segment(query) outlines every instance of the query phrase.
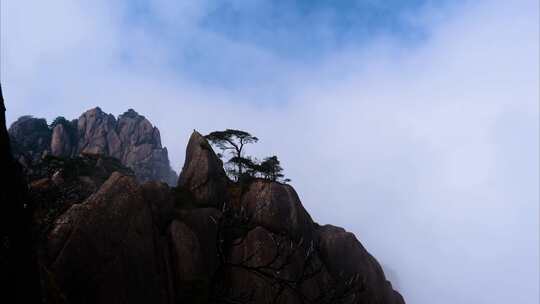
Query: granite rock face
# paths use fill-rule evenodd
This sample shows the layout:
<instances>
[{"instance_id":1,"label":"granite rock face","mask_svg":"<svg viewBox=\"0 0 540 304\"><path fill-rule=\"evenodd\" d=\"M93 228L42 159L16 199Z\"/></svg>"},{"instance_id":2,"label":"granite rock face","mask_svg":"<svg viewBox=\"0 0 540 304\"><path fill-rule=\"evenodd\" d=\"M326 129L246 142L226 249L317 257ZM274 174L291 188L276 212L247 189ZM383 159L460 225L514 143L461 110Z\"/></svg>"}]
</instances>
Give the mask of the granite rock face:
<instances>
[{"instance_id":1,"label":"granite rock face","mask_svg":"<svg viewBox=\"0 0 540 304\"><path fill-rule=\"evenodd\" d=\"M104 113L99 107L97 107L83 113L77 121L78 142L77 151L87 153L108 155L120 159L121 143L116 130L117 121L113 115Z\"/></svg>"},{"instance_id":2,"label":"granite rock face","mask_svg":"<svg viewBox=\"0 0 540 304\"><path fill-rule=\"evenodd\" d=\"M33 229L37 235L41 235L47 231L54 220L73 205L84 202L88 197L98 190L103 183L115 172L121 173L128 176L134 176L133 171L122 165L118 159L97 154L80 154L79 156L70 158L63 158L51 156L47 156L37 165L33 167L32 174L26 178L32 181L29 185L29 199L32 203L34 220Z\"/></svg>"},{"instance_id":3,"label":"granite rock face","mask_svg":"<svg viewBox=\"0 0 540 304\"><path fill-rule=\"evenodd\" d=\"M53 128L52 132L52 136L50 146L51 154L55 156L65 157L69 157L75 153L76 149L75 143L73 137L68 133L67 128L64 124L58 124Z\"/></svg>"},{"instance_id":4,"label":"granite rock face","mask_svg":"<svg viewBox=\"0 0 540 304\"><path fill-rule=\"evenodd\" d=\"M160 265L161 253L158 238L154 230L151 206L144 198L141 188L133 177L114 173L100 188L95 194L91 196L83 203L74 205L56 220L54 227L49 233L44 261L45 266L54 276L55 283L69 303L162 303L167 297L167 285L160 281L165 270Z\"/></svg>"},{"instance_id":5,"label":"granite rock face","mask_svg":"<svg viewBox=\"0 0 540 304\"><path fill-rule=\"evenodd\" d=\"M222 162L214 152L206 139L195 130L190 137L186 151L185 162L178 180L178 187L185 189L192 194L199 205L206 206L211 206L220 208L227 199L227 193L226 189L229 181L223 168Z\"/></svg>"},{"instance_id":6,"label":"granite rock face","mask_svg":"<svg viewBox=\"0 0 540 304\"><path fill-rule=\"evenodd\" d=\"M98 107L85 112L78 119L71 121L63 119L53 121L54 126L49 127L44 119L38 119L27 116L23 116L12 125L9 132L14 143L13 152L24 166L29 169L34 165L45 155L50 154L61 157L74 157L82 153L91 154L99 154L119 159L124 165L132 169L140 182L156 180L175 185L177 178L176 174L170 167L167 148L162 147L159 130L155 127L143 116L131 109L121 115L117 119L111 114L107 114Z\"/></svg>"},{"instance_id":7,"label":"granite rock face","mask_svg":"<svg viewBox=\"0 0 540 304\"><path fill-rule=\"evenodd\" d=\"M253 222L275 233L285 233L297 239L302 237L307 240L312 238L312 233L313 221L301 203L295 190L289 185L262 179L256 179L247 187L247 191L243 194L240 206L246 210Z\"/></svg>"},{"instance_id":8,"label":"granite rock face","mask_svg":"<svg viewBox=\"0 0 540 304\"><path fill-rule=\"evenodd\" d=\"M357 273L364 275L365 292L361 294L360 299L367 302L371 299L377 299L382 303L391 303L399 304L404 303L401 295L393 290L390 282L386 280L384 273L380 265L377 261L362 245L353 234L344 230L343 228L330 225L325 225L316 229L316 234L318 235L319 253L330 274L334 276L351 276Z\"/></svg>"}]
</instances>

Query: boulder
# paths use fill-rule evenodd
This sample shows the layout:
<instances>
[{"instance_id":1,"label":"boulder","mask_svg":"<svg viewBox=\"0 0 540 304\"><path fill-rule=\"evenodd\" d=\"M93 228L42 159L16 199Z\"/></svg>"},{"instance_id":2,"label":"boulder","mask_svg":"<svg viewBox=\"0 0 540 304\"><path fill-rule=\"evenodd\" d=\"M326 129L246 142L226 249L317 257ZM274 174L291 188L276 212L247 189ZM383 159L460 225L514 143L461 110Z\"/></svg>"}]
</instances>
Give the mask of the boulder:
<instances>
[{"instance_id":1,"label":"boulder","mask_svg":"<svg viewBox=\"0 0 540 304\"><path fill-rule=\"evenodd\" d=\"M249 295L254 303L273 303L274 297L278 297L276 289L272 285L271 277L273 272L267 269L271 267L278 267L285 262L283 258L276 259L276 255L281 253L277 247L275 242L274 235L262 227L256 227L247 234L243 239L234 241L227 262L233 266L226 269L225 290L231 290L226 296L232 299L241 299L238 302L249 302L245 299L241 298L245 295Z\"/></svg>"},{"instance_id":2,"label":"boulder","mask_svg":"<svg viewBox=\"0 0 540 304\"><path fill-rule=\"evenodd\" d=\"M229 181L223 168L222 162L217 156L208 142L200 133L194 131L191 136L187 147L185 161L178 182L178 187L185 189L191 193L195 199L198 205L216 207L220 209L224 202L227 201L227 185Z\"/></svg>"},{"instance_id":3,"label":"boulder","mask_svg":"<svg viewBox=\"0 0 540 304\"><path fill-rule=\"evenodd\" d=\"M151 181L152 182L147 182L141 185L143 197L150 205L154 219L154 224L161 232L165 232L165 231L175 216L175 203L172 191L166 184L161 182Z\"/></svg>"},{"instance_id":4,"label":"boulder","mask_svg":"<svg viewBox=\"0 0 540 304\"><path fill-rule=\"evenodd\" d=\"M218 236L218 224L223 215L220 211L214 208L198 208L194 209L178 211L177 218L187 225L196 235L200 243L200 253L201 257L205 262L203 271L206 280L210 280L216 271L219 265L217 244Z\"/></svg>"},{"instance_id":5,"label":"boulder","mask_svg":"<svg viewBox=\"0 0 540 304\"><path fill-rule=\"evenodd\" d=\"M262 226L275 233L285 233L297 239L302 237L307 242L312 239L313 222L310 216L304 208L294 188L289 185L261 179L259 179L249 184L247 191L242 197L240 207L245 209L253 224Z\"/></svg>"},{"instance_id":6,"label":"boulder","mask_svg":"<svg viewBox=\"0 0 540 304\"><path fill-rule=\"evenodd\" d=\"M174 275L173 280L175 288L176 300L179 303L191 303L196 301L194 300L208 293L208 276L205 265L206 262L201 254L201 245L198 238L192 230L186 225L178 220L174 220L169 227L169 234L171 250L171 264Z\"/></svg>"},{"instance_id":7,"label":"boulder","mask_svg":"<svg viewBox=\"0 0 540 304\"><path fill-rule=\"evenodd\" d=\"M369 303L373 302L393 304L403 303L401 296L393 290L391 285L386 279L383 270L377 261L362 245L352 233L346 231L342 228L329 225L319 227L316 231L318 238L318 248L320 256L333 278L339 280L347 280L355 275L359 275L359 284L363 284L362 289L364 289L360 299Z\"/></svg>"},{"instance_id":8,"label":"boulder","mask_svg":"<svg viewBox=\"0 0 540 304\"><path fill-rule=\"evenodd\" d=\"M145 201L141 188L132 177L114 173L99 189L82 204L76 204L56 220L54 227L48 235L45 266L50 272L69 303L166 303L168 293L161 283L164 276L159 267L161 256L154 230L152 212L149 204Z\"/></svg>"},{"instance_id":9,"label":"boulder","mask_svg":"<svg viewBox=\"0 0 540 304\"><path fill-rule=\"evenodd\" d=\"M285 235L277 235L258 225L241 238L233 241L227 263L232 266L227 268L227 276L226 282L230 284L228 288L233 291L229 297L234 298L244 294L252 294L254 303L327 303L316 299L322 299L327 291L324 287L329 286L330 278L315 249L311 244L296 241Z\"/></svg>"}]
</instances>

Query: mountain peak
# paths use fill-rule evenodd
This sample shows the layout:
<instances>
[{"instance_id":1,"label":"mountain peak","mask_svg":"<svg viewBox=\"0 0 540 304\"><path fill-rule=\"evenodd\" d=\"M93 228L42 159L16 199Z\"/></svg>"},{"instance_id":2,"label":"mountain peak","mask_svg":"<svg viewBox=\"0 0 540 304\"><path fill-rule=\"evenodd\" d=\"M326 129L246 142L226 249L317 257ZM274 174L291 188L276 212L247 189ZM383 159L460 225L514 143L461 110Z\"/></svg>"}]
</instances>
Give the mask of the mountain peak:
<instances>
[{"instance_id":1,"label":"mountain peak","mask_svg":"<svg viewBox=\"0 0 540 304\"><path fill-rule=\"evenodd\" d=\"M127 111L120 115L118 119L125 118L136 118L140 117L144 118L145 117L141 115L133 109L131 108L127 110Z\"/></svg>"},{"instance_id":2,"label":"mountain peak","mask_svg":"<svg viewBox=\"0 0 540 304\"><path fill-rule=\"evenodd\" d=\"M228 182L228 179L223 168L223 163L215 153L205 137L195 130L191 134L186 150L185 161L178 180L178 187L186 189L192 193L199 204L220 207L225 196L225 189Z\"/></svg>"},{"instance_id":3,"label":"mountain peak","mask_svg":"<svg viewBox=\"0 0 540 304\"><path fill-rule=\"evenodd\" d=\"M170 167L167 149L162 147L159 130L145 118L131 108L116 119L114 115L106 113L99 107L94 107L81 114L78 119L71 121L63 120L63 124L56 124L52 129L48 127L46 120L23 116L12 125L10 132L14 145L13 152L28 168L33 163L38 163L43 155L50 154L60 157L74 157L82 153L99 154L116 158L134 171L137 178L140 182L155 180L162 181L172 185L176 184L177 175Z\"/></svg>"}]
</instances>

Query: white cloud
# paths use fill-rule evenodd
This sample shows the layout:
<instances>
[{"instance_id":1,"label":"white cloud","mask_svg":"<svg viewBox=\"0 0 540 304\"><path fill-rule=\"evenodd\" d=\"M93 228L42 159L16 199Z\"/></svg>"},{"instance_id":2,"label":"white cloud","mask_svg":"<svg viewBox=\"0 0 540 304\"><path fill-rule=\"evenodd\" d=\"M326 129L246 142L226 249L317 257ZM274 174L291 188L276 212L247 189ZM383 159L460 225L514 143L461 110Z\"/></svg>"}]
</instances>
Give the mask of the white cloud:
<instances>
[{"instance_id":1,"label":"white cloud","mask_svg":"<svg viewBox=\"0 0 540 304\"><path fill-rule=\"evenodd\" d=\"M186 142L193 127L204 132L230 127L250 130L263 140L251 150L257 157L277 153L306 207L319 222L344 226L355 234L391 273L408 303L538 303L539 287L538 167L539 110L538 5L532 1L492 1L467 2L443 17L429 10L414 19L431 26L430 38L421 46L403 49L389 37L382 37L369 45L338 50L313 67L292 63L255 46L230 41L200 29L195 21L180 24L186 32L177 48L187 49L195 32L198 45L210 49L212 61L231 71L231 77L254 77L258 85L230 88L202 84L170 64L175 55L171 42L142 27L126 27L117 7L96 0L91 7L70 2L8 1L2 3L2 76L10 120L27 113L52 118L58 114L73 117L96 104L117 115L131 106L158 125L176 170L181 166ZM204 8L187 3L186 20L196 20ZM183 17L184 10L162 15L168 21ZM155 8L167 13L171 7L159 5Z\"/></svg>"}]
</instances>

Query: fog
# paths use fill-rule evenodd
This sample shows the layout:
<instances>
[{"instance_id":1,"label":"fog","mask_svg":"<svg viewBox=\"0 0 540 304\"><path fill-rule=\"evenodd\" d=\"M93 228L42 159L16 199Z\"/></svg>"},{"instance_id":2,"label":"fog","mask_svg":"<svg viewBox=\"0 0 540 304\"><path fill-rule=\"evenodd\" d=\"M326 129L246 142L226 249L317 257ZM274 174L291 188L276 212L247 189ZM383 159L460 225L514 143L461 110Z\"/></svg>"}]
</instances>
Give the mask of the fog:
<instances>
[{"instance_id":1,"label":"fog","mask_svg":"<svg viewBox=\"0 0 540 304\"><path fill-rule=\"evenodd\" d=\"M537 1L464 1L443 11L428 5L408 16L410 23L428 30L423 41L405 45L390 35L380 34L361 44L340 45L313 60L304 61L282 55L261 46L233 40L199 26L209 2L172 4L168 1L153 1L154 24L138 24L125 14L126 2L92 1L7 1L2 1L1 74L9 123L25 113L51 120L59 114L73 119L85 110L98 105L105 111L117 115L132 107L159 127L174 169L179 171L183 162L185 145L193 128L204 133L219 129L236 128L250 131L262 140L247 151L257 157L277 154L307 210L317 222L333 224L351 230L384 267L387 275L408 303L512 303L535 304L539 302L539 167L539 10ZM202 56L186 57L189 52L204 52ZM205 60L203 65L195 65L189 60ZM246 1L231 1L236 5L248 5Z\"/></svg>"}]
</instances>

